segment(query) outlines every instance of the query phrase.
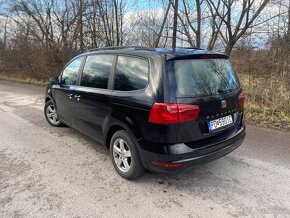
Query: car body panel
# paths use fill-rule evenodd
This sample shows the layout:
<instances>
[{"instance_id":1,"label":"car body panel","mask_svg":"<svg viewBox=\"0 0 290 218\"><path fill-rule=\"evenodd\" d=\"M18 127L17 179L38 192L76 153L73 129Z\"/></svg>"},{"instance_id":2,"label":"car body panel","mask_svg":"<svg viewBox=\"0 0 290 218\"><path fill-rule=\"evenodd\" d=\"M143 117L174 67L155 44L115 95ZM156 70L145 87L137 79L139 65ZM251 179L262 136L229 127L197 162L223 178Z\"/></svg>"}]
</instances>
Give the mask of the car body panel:
<instances>
[{"instance_id":1,"label":"car body panel","mask_svg":"<svg viewBox=\"0 0 290 218\"><path fill-rule=\"evenodd\" d=\"M75 116L76 128L83 132L84 132L92 138L96 139L98 141L104 141L104 127L108 125L109 116L111 112L111 90L106 90L96 89L84 87L78 87L75 92L75 94L80 97L75 99L77 101L75 105Z\"/></svg>"},{"instance_id":2,"label":"car body panel","mask_svg":"<svg viewBox=\"0 0 290 218\"><path fill-rule=\"evenodd\" d=\"M108 146L110 133L112 129L124 129L132 133L137 139L139 146L138 150L144 167L150 170L165 172L177 172L189 166L193 165L220 157L228 153L238 147L242 142L245 136L245 126L243 122L243 109L239 107L238 96L243 90L240 88L230 92L213 96L191 97L176 97L172 92L172 79L168 71L167 60L187 58L198 58L198 55L205 54L214 54L216 53L197 50L194 54L173 52L161 50L157 51L129 50L103 50L84 53L76 57L83 57L94 54L113 54L116 56L130 56L147 59L149 63L149 69L148 86L142 90L128 91L117 91L113 89L116 63L117 58L115 58L110 75L107 89L101 89L85 87L80 86L80 81L83 65L80 70L78 77L76 86L67 86L59 84L56 79L50 80L46 92L46 97L54 101L59 119L68 125L73 127L102 144ZM185 104L200 105L201 111L196 120L182 123L163 125L148 122L149 117L152 106L155 102L177 104ZM210 132L207 125L207 122L227 115L232 115L234 122L230 125ZM150 163L154 161L159 161L167 163L183 162L183 167L176 169L166 169L159 166L154 166ZM226 101L226 107L222 106L222 101ZM227 58L222 55L217 58ZM61 74L58 80L61 81Z\"/></svg>"},{"instance_id":3,"label":"car body panel","mask_svg":"<svg viewBox=\"0 0 290 218\"><path fill-rule=\"evenodd\" d=\"M76 123L75 122L75 101L74 97L76 93L75 91L76 87L75 86L71 86L57 85L59 86L54 86L52 89L52 94L55 104L58 116L59 119L65 121L65 123L73 127L75 127Z\"/></svg>"}]
</instances>

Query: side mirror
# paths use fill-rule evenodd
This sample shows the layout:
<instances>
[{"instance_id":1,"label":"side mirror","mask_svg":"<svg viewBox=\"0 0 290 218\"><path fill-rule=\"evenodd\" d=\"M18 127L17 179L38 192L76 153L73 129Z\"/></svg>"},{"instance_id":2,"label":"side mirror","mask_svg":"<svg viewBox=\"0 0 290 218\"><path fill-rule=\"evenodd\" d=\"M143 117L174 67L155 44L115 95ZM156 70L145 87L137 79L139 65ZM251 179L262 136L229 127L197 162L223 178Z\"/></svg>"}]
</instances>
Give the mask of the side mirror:
<instances>
[{"instance_id":1,"label":"side mirror","mask_svg":"<svg viewBox=\"0 0 290 218\"><path fill-rule=\"evenodd\" d=\"M61 84L60 77L59 76L55 76L51 78L49 82L51 85L57 85Z\"/></svg>"},{"instance_id":2,"label":"side mirror","mask_svg":"<svg viewBox=\"0 0 290 218\"><path fill-rule=\"evenodd\" d=\"M58 83L59 85L64 84L65 84L65 79L62 79L59 75L58 79Z\"/></svg>"}]
</instances>

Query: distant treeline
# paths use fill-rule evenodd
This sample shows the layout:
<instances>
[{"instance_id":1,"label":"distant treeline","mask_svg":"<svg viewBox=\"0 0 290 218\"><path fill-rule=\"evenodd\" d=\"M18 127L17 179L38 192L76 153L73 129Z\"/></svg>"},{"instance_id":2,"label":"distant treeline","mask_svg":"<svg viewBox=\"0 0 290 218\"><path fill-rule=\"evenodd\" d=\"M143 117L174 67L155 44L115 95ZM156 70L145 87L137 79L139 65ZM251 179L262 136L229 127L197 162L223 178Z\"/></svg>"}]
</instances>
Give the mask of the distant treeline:
<instances>
[{"instance_id":1,"label":"distant treeline","mask_svg":"<svg viewBox=\"0 0 290 218\"><path fill-rule=\"evenodd\" d=\"M172 47L173 34L178 46L200 47L210 50L217 49L231 56L234 47L241 46L241 41L246 41L251 37L257 37L263 28L262 36L268 36L269 43L277 43L283 48L288 39L280 42L280 39L289 38L290 2L286 0L278 0L274 2L267 0L262 0L258 2L254 0L244 0L240 1L232 0L227 1L221 0L154 0L143 1L121 0L45 0L41 1L31 0L14 0L8 1L0 0L0 74L11 74L38 79L47 79L53 75L59 73L64 64L72 57L90 48L109 46L138 45L153 47ZM271 74L278 63L280 67L279 73L285 70L285 64L274 62L273 53L277 54L281 51L274 51L275 46L271 44L271 61ZM177 25L173 25L175 16ZM272 31L265 34L265 30ZM176 36L172 33L176 30ZM266 53L270 49L265 49Z\"/></svg>"}]
</instances>

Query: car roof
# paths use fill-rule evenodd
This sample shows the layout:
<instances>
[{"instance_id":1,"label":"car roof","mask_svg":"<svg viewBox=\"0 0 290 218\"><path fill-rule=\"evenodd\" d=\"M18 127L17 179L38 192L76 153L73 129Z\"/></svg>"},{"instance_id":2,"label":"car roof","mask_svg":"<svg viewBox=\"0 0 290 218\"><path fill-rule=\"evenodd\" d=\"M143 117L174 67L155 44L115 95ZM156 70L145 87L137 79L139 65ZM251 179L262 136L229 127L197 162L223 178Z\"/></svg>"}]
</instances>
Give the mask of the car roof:
<instances>
[{"instance_id":1,"label":"car roof","mask_svg":"<svg viewBox=\"0 0 290 218\"><path fill-rule=\"evenodd\" d=\"M218 52L210 51L199 48L187 48L182 47L180 48L176 48L175 50L167 48L156 48L137 46L116 46L112 47L105 47L101 48L91 49L81 55L97 54L100 53L105 54L103 53L110 54L123 54L143 56L149 56L153 54L162 55L162 56L166 56L166 59L174 59L179 57L190 56L207 55L211 54L218 55L223 58L228 58L228 56Z\"/></svg>"}]
</instances>

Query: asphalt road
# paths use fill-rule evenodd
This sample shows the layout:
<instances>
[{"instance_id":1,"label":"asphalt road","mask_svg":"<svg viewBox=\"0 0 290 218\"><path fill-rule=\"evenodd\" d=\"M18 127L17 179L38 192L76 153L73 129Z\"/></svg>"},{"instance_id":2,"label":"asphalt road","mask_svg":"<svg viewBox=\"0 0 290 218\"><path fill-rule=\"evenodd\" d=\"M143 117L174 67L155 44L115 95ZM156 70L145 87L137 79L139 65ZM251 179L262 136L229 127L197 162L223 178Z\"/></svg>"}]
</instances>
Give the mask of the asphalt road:
<instances>
[{"instance_id":1,"label":"asphalt road","mask_svg":"<svg viewBox=\"0 0 290 218\"><path fill-rule=\"evenodd\" d=\"M43 115L43 100L44 88L21 84L0 81L0 217L167 217L290 217L290 134L284 132L247 125L247 138L242 146L230 154L218 160L205 165L189 169L179 174L168 175L153 173L147 173L137 181L127 181L118 176L113 167L107 150L71 128L53 128L46 121Z\"/></svg>"}]
</instances>

